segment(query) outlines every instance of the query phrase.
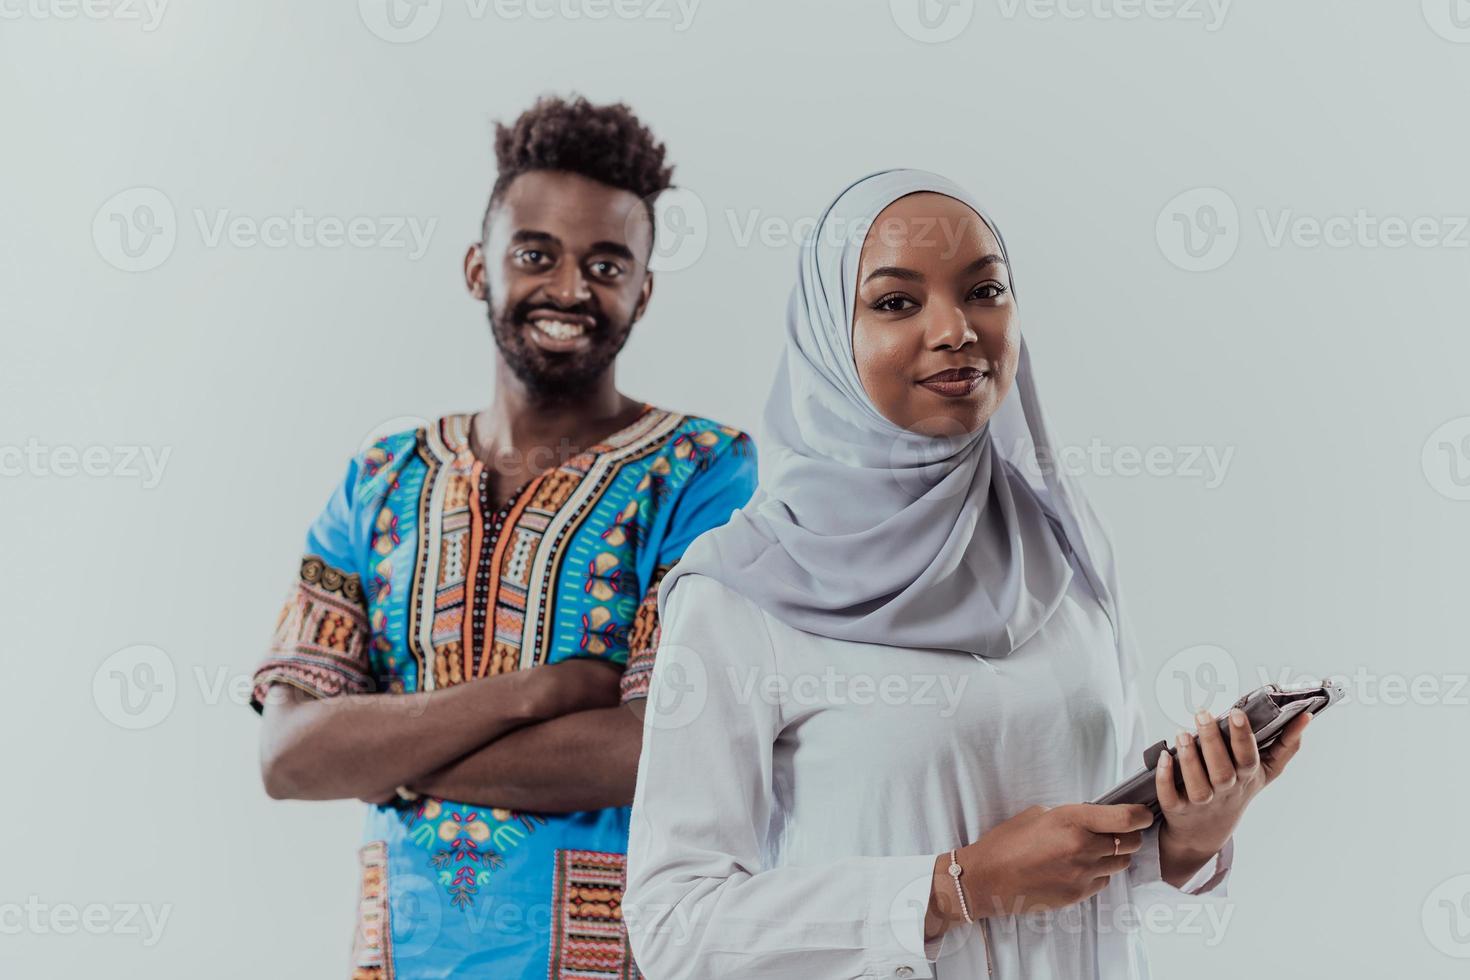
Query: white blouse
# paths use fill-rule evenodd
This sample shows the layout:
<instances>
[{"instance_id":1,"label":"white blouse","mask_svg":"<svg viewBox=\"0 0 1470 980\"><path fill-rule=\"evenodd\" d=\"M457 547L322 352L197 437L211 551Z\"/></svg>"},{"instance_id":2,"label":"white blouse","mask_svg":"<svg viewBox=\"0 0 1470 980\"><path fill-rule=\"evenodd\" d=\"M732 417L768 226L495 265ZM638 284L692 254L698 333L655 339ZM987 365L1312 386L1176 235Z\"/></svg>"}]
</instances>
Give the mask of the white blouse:
<instances>
[{"instance_id":1,"label":"white blouse","mask_svg":"<svg viewBox=\"0 0 1470 980\"><path fill-rule=\"evenodd\" d=\"M636 961L648 980L695 978L1014 978L1070 980L1148 977L1142 935L1198 896L1225 897L1234 838L1180 890L1160 879L1157 820L1125 875L1114 875L1101 893L1069 908L989 917L926 946L923 929L935 856L972 841L1029 806L1091 801L1141 766L1147 739L1131 665L1120 665L1108 620L1080 573L1060 608L1037 635L1002 660L835 640L791 629L727 587L697 575L682 581L671 597L653 672L630 833L624 913Z\"/></svg>"}]
</instances>

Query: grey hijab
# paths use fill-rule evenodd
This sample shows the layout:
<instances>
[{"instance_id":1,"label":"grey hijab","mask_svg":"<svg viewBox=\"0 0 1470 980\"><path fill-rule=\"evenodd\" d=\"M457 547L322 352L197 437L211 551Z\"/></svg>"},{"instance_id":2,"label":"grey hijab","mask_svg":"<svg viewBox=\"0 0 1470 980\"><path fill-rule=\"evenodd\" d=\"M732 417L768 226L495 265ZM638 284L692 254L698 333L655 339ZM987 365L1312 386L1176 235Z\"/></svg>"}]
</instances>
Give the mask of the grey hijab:
<instances>
[{"instance_id":1,"label":"grey hijab","mask_svg":"<svg viewBox=\"0 0 1470 980\"><path fill-rule=\"evenodd\" d=\"M999 229L961 188L938 175L907 169L874 173L851 184L835 198L801 248L797 280L789 302L785 348L765 410L761 483L753 499L726 524L699 537L664 579L658 599L661 615L677 581L689 574L707 575L748 598L777 619L808 633L854 641L1005 657L1037 632L1062 601L1073 573L1069 549L1115 624L1109 585L1114 571L1105 536L1077 486L1055 468L1024 339L1015 384L981 431L954 437L923 436L891 423L874 407L859 379L851 342L860 253L867 230L887 205L911 193L933 191L971 206L993 232L1010 267Z\"/></svg>"}]
</instances>

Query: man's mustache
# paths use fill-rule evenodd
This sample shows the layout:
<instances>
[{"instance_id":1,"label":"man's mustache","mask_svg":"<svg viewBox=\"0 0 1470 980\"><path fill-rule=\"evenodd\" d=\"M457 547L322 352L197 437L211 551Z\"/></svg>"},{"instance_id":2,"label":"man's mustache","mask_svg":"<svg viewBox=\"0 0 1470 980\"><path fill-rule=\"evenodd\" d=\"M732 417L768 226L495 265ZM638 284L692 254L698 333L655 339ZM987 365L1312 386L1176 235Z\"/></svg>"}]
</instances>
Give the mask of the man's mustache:
<instances>
[{"instance_id":1,"label":"man's mustache","mask_svg":"<svg viewBox=\"0 0 1470 980\"><path fill-rule=\"evenodd\" d=\"M540 301L523 301L515 306L511 313L512 321L524 325L533 313L540 312L573 316L587 317L595 323L595 330L605 331L608 325L605 315L598 309L590 304L582 303L566 306Z\"/></svg>"}]
</instances>

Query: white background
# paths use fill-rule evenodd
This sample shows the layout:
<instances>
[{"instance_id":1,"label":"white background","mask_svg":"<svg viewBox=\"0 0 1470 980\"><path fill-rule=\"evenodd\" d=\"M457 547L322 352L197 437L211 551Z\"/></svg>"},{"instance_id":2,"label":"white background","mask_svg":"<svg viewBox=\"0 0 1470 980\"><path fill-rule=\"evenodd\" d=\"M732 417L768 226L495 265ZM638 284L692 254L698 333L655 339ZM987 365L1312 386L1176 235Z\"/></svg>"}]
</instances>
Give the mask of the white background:
<instances>
[{"instance_id":1,"label":"white background","mask_svg":"<svg viewBox=\"0 0 1470 980\"><path fill-rule=\"evenodd\" d=\"M269 802L256 775L257 718L238 698L295 572L302 534L365 436L383 422L484 404L492 350L481 307L463 294L459 264L494 176L490 128L548 90L627 100L669 145L679 181L706 211L620 362L627 392L756 430L776 353L796 249L743 236L751 221L809 219L848 179L888 165L934 168L972 189L1005 229L1043 395L1060 438L1071 445L1232 451L1223 481L1190 470L1127 476L1093 466L1086 479L1119 541L1145 655L1144 700L1158 738L1175 732L1184 675L1241 690L1266 680L1361 672L1349 702L1319 719L1291 772L1257 801L1239 831L1231 917L1223 936L1151 935L1155 976L1454 977L1470 966L1470 800L1462 759L1470 724L1465 627L1470 412L1464 98L1470 79L1470 4L1239 0L1220 13L1196 2L930 3L945 41L923 40L911 1L705 0L694 9L629 0L603 20L573 0L481 7L473 0L428 0L402 31L388 29L382 0L78 6L59 0L0 0L0 400L0 590L4 627L0 720L7 799L0 813L0 972L9 977L341 976L351 932L358 806ZM210 242L220 216L258 227L299 210L313 221L366 217L383 236L396 216L435 223L422 256L389 244ZM22 920L26 907L146 906L169 915L158 941L97 919L100 935ZM154 670L155 698L122 703L118 677L138 680L136 655ZM1332 246L1311 239L1311 226L1363 213L1369 222ZM124 464L128 446L168 455L159 479ZM1199 258L1184 250L1185 226L1222 231ZM1417 245L1373 223L1425 219ZM95 475L70 472L65 449L93 451ZM124 245L116 220L163 232Z\"/></svg>"}]
</instances>

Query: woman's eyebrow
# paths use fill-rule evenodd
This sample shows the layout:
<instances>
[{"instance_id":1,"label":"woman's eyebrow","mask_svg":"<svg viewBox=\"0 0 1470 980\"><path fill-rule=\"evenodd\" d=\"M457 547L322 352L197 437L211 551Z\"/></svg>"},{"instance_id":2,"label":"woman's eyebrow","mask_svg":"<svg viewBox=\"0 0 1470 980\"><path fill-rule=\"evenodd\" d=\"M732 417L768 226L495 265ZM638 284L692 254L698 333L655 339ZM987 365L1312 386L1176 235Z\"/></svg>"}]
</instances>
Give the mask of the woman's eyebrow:
<instances>
[{"instance_id":1,"label":"woman's eyebrow","mask_svg":"<svg viewBox=\"0 0 1470 980\"><path fill-rule=\"evenodd\" d=\"M865 283L879 277L891 277L909 281L924 282L926 277L922 273L902 267L884 266L874 270L862 280Z\"/></svg>"},{"instance_id":2,"label":"woman's eyebrow","mask_svg":"<svg viewBox=\"0 0 1470 980\"><path fill-rule=\"evenodd\" d=\"M987 254L977 259L965 267L962 271L961 275L970 275L979 271L991 265L1000 264L1004 264L1004 258L997 254Z\"/></svg>"},{"instance_id":3,"label":"woman's eyebrow","mask_svg":"<svg viewBox=\"0 0 1470 980\"><path fill-rule=\"evenodd\" d=\"M908 281L921 282L926 281L926 277L918 271L896 266L884 266L874 270L864 278L863 284L880 277L891 277ZM968 276L992 265L1003 265L1005 261L1002 256L993 253L982 256L970 263L960 272L960 276Z\"/></svg>"}]
</instances>

